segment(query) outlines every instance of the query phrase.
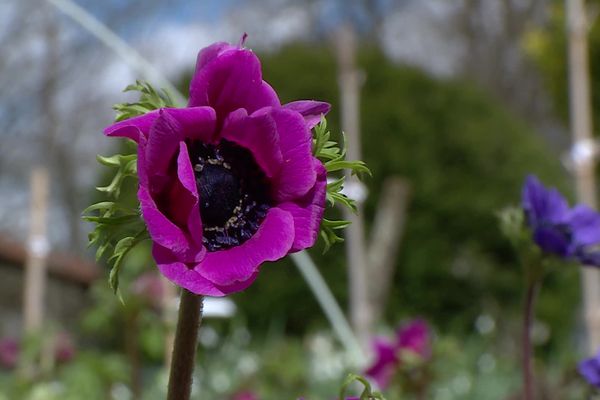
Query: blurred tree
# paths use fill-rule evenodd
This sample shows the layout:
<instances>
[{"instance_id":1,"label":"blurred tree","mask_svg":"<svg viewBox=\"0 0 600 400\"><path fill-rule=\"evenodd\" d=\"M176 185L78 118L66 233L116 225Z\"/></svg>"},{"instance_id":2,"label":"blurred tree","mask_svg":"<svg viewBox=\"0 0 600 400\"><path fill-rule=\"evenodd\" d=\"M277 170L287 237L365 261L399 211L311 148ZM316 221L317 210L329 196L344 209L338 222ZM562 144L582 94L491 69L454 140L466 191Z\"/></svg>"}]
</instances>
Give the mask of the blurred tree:
<instances>
[{"instance_id":1,"label":"blurred tree","mask_svg":"<svg viewBox=\"0 0 600 400\"><path fill-rule=\"evenodd\" d=\"M31 167L43 163L49 167L52 182L50 197L49 224L49 238L52 245L78 252L85 250L85 234L80 216L82 208L86 205L85 195L96 168L95 155L106 143L98 133L98 128L106 123L110 114L108 95L105 88L98 87L105 76L108 60L113 60L92 35L85 34L67 19L50 3L27 0L18 2L4 2L0 4L0 86L2 90L0 97L0 136L3 144L0 148L0 189L3 193L0 211L0 228L21 239L26 231L27 209L21 206L27 203L28 188L25 184ZM137 19L152 12L159 3L155 1L145 1L144 6L137 0L125 2L105 2L98 12L109 21L109 25L116 30L131 26ZM93 7L98 2L78 2L85 7Z\"/></svg>"},{"instance_id":2,"label":"blurred tree","mask_svg":"<svg viewBox=\"0 0 600 400\"><path fill-rule=\"evenodd\" d=\"M551 93L554 106L557 114L567 123L569 115L569 99L567 73L568 64L567 51L567 37L565 33L566 19L564 1L552 0L549 9L549 22L544 26L529 30L525 38L524 44L528 54L536 63L541 73L545 85ZM597 17L600 10L600 0L587 0L589 31L588 39L591 81L592 105L593 110L592 115L599 115L600 111L600 21ZM599 123L593 123L596 134L600 128Z\"/></svg>"},{"instance_id":3,"label":"blurred tree","mask_svg":"<svg viewBox=\"0 0 600 400\"><path fill-rule=\"evenodd\" d=\"M545 86L537 67L527 55L523 45L530 30L545 26L548 21L548 9L554 0L464 0L455 9L450 23L454 26L454 30L463 45L464 53L460 62L459 74L475 81L494 95L509 109L536 129L538 134L546 138L558 148L566 144L568 137L563 126L557 121Z\"/></svg>"}]
</instances>

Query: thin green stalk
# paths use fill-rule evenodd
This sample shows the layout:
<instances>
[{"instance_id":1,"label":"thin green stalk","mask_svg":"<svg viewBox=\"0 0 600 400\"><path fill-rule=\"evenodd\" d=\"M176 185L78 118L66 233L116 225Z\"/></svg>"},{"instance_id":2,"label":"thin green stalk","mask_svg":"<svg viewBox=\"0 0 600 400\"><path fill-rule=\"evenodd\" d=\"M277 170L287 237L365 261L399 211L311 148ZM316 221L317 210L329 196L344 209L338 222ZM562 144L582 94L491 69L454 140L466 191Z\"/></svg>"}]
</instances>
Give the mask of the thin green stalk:
<instances>
[{"instance_id":1,"label":"thin green stalk","mask_svg":"<svg viewBox=\"0 0 600 400\"><path fill-rule=\"evenodd\" d=\"M533 350L531 340L531 328L534 318L534 314L535 300L540 283L539 279L528 279L525 296L524 307L524 313L522 339L522 364L523 386L523 400L534 400L534 390L533 357Z\"/></svg>"}]
</instances>

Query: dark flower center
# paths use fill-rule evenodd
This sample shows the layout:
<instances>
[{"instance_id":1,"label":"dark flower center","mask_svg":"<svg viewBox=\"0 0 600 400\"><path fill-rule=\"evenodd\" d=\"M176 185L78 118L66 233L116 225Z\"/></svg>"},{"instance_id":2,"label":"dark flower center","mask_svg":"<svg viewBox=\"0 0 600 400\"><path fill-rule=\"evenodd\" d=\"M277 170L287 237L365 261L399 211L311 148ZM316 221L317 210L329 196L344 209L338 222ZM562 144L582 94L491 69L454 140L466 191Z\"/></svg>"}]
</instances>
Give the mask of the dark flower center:
<instances>
[{"instance_id":1,"label":"dark flower center","mask_svg":"<svg viewBox=\"0 0 600 400\"><path fill-rule=\"evenodd\" d=\"M201 173L196 173L196 180L200 198L200 211L203 223L212 226L221 226L225 224L233 214L241 199L240 186L239 179L233 174L231 170L226 168L221 165L214 165L208 164L203 167Z\"/></svg>"},{"instance_id":2,"label":"dark flower center","mask_svg":"<svg viewBox=\"0 0 600 400\"><path fill-rule=\"evenodd\" d=\"M269 182L249 151L229 141L223 140L218 144L214 145L195 142L190 145L190 156L195 173L197 186L200 199L199 209L203 225L203 243L209 251L223 250L241 244L250 238L258 229L271 205Z\"/></svg>"}]
</instances>

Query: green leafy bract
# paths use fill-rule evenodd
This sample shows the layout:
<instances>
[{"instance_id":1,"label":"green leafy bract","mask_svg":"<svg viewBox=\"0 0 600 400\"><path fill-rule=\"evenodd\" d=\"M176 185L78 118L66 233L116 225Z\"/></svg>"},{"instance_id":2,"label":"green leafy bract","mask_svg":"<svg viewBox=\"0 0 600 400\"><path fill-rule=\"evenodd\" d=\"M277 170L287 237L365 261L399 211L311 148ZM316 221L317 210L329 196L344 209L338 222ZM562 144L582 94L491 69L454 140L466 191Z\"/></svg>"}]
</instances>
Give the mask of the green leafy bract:
<instances>
[{"instance_id":1,"label":"green leafy bract","mask_svg":"<svg viewBox=\"0 0 600 400\"><path fill-rule=\"evenodd\" d=\"M96 246L96 260L106 258L111 268L109 276L109 286L119 295L119 270L124 258L130 250L149 237L146 226L142 218L138 207L133 209L124 205L121 197L121 190L127 177L134 180L137 187L137 154L131 154L117 154L107 157L97 156L98 162L107 167L115 169L115 173L110 183L106 186L95 188L107 196L107 199L92 205L83 211L83 219L95 224L95 228L89 235L89 246ZM113 107L116 112L115 121L120 121L141 115L156 109L175 106L174 102L169 94L163 90L157 90L148 83L137 80L135 84L127 86L124 91L136 91L140 93L139 101L132 103L125 103L117 104Z\"/></svg>"},{"instance_id":2,"label":"green leafy bract","mask_svg":"<svg viewBox=\"0 0 600 400\"><path fill-rule=\"evenodd\" d=\"M137 91L140 93L140 97L138 101L134 103L122 103L116 104L112 107L117 113L115 120L116 122L128 119L137 116L145 114L153 110L165 107L175 107L176 105L169 93L163 89L159 90L152 87L149 83L137 80L136 83L128 86L124 90L124 92L133 91Z\"/></svg>"},{"instance_id":3,"label":"green leafy bract","mask_svg":"<svg viewBox=\"0 0 600 400\"><path fill-rule=\"evenodd\" d=\"M315 126L313 134L313 155L320 160L326 169L328 174L348 170L350 171L351 175L357 175L361 173L371 174L370 170L363 161L357 160L345 160L346 152L344 140L340 148L337 142L330 140L331 135L327 127L326 119L322 117L320 123ZM345 175L327 183L326 197L328 204L332 207L339 204L349 209L353 212L357 211L356 201L345 195L342 191L344 187L345 179ZM322 219L320 235L324 241L325 245L324 251L326 251L334 244L343 241L343 238L337 235L335 231L340 230L348 226L351 222L342 220L334 220Z\"/></svg>"},{"instance_id":4,"label":"green leafy bract","mask_svg":"<svg viewBox=\"0 0 600 400\"><path fill-rule=\"evenodd\" d=\"M140 216L139 211L126 208L116 202L104 201L92 205L85 210L83 219L96 225L94 230L89 235L89 246L97 246L96 255L96 260L106 257L111 266L111 270L109 276L109 283L111 288L118 294L119 279L118 275L122 261L126 254L138 244L149 237L146 227Z\"/></svg>"}]
</instances>

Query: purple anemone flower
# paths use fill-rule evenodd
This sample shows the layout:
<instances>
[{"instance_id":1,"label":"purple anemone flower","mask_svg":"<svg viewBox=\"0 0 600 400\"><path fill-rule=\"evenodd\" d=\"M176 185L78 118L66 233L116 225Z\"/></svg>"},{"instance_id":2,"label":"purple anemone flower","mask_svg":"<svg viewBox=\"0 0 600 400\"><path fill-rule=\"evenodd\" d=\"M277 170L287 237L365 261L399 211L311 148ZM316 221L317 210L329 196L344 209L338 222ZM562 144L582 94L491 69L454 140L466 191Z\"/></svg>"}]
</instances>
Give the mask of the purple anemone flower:
<instances>
[{"instance_id":1,"label":"purple anemone flower","mask_svg":"<svg viewBox=\"0 0 600 400\"><path fill-rule=\"evenodd\" d=\"M559 256L564 257L568 255L570 251L570 231L569 227L570 211L568 204L564 197L554 188L548 189L534 176L531 175L527 177L522 194L522 207L525 213L527 224L531 227L534 241L546 252L555 254Z\"/></svg>"},{"instance_id":2,"label":"purple anemone flower","mask_svg":"<svg viewBox=\"0 0 600 400\"><path fill-rule=\"evenodd\" d=\"M589 384L597 388L600 388L600 351L596 356L586 359L579 363L578 368L579 373L582 375Z\"/></svg>"},{"instance_id":3,"label":"purple anemone flower","mask_svg":"<svg viewBox=\"0 0 600 400\"><path fill-rule=\"evenodd\" d=\"M574 259L586 265L600 266L600 251L597 247L600 243L600 214L589 207L581 204L570 208L565 198L554 188L547 189L535 176L529 175L526 180L522 193L522 207L524 211L527 225L531 228L534 242L545 252L556 255L565 259Z\"/></svg>"},{"instance_id":4,"label":"purple anemone flower","mask_svg":"<svg viewBox=\"0 0 600 400\"><path fill-rule=\"evenodd\" d=\"M414 355L422 359L427 359L431 356L430 331L427 323L423 320L418 319L402 326L397 330L395 340L393 341L380 337L374 339L373 343L373 347L375 354L375 359L370 367L365 371L365 375L371 377L377 384L380 388L385 389L389 384L398 368L402 363L403 353L409 352Z\"/></svg>"},{"instance_id":5,"label":"purple anemone flower","mask_svg":"<svg viewBox=\"0 0 600 400\"><path fill-rule=\"evenodd\" d=\"M327 103L315 101L296 101L282 106L276 93L262 78L260 62L253 52L242 47L243 42L238 46L222 43L216 43L200 51L191 83L189 105L184 108L165 108L117 123L105 129L105 135L130 138L138 143L139 200L142 214L153 242L153 256L162 274L176 284L197 294L219 296L246 289L255 279L263 262L277 260L292 252L311 247L316 240L325 205L326 171L322 163L313 156L311 130L331 107Z\"/></svg>"}]
</instances>

